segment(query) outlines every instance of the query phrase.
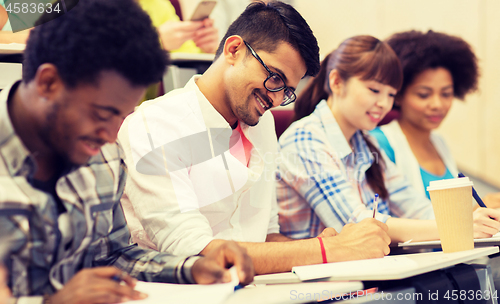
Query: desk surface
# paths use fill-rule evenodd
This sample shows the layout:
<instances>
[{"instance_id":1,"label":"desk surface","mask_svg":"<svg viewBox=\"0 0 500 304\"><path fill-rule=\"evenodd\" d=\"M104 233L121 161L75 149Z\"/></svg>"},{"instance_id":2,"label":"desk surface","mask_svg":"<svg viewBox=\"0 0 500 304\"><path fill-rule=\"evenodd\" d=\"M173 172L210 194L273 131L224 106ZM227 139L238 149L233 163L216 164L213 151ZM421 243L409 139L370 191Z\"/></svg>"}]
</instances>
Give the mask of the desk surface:
<instances>
[{"instance_id":1,"label":"desk surface","mask_svg":"<svg viewBox=\"0 0 500 304\"><path fill-rule=\"evenodd\" d=\"M0 44L0 54L21 54L23 53L26 46L25 44L12 43L10 44Z\"/></svg>"},{"instance_id":2,"label":"desk surface","mask_svg":"<svg viewBox=\"0 0 500 304\"><path fill-rule=\"evenodd\" d=\"M398 243L398 247L405 248L428 249L441 248L441 240L435 240L431 241L412 242ZM492 246L500 246L500 232L489 238L484 238L474 239L475 248L481 247Z\"/></svg>"},{"instance_id":3,"label":"desk surface","mask_svg":"<svg viewBox=\"0 0 500 304\"><path fill-rule=\"evenodd\" d=\"M211 63L214 59L215 55L213 54L199 53L177 53L173 52L175 53L170 53L170 59L172 63L183 62L188 62L186 61L193 62L206 62Z\"/></svg>"},{"instance_id":4,"label":"desk surface","mask_svg":"<svg viewBox=\"0 0 500 304\"><path fill-rule=\"evenodd\" d=\"M308 280L327 278L331 281L358 280L365 281L398 280L444 268L500 252L498 247L484 247L471 250L451 253L433 252L414 254L390 256L383 258L323 264L293 267L292 271L303 281Z\"/></svg>"}]
</instances>

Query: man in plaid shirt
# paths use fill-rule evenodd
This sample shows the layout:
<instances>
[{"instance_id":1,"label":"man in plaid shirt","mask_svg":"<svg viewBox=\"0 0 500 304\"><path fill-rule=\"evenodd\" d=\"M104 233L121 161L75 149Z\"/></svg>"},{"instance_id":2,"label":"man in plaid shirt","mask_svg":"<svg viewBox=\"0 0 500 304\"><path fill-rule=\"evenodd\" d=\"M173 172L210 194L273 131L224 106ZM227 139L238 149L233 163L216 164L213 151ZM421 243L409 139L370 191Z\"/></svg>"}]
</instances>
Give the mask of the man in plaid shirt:
<instances>
[{"instance_id":1,"label":"man in plaid shirt","mask_svg":"<svg viewBox=\"0 0 500 304\"><path fill-rule=\"evenodd\" d=\"M167 64L167 56L161 49L158 37L148 17L133 0L67 0L52 5L60 4L61 12L45 13L32 31L25 50L22 81L15 82L0 93L0 251L9 275L8 284L17 303L110 303L145 298L143 294L133 289L136 280L178 283L213 283L231 280L227 267L236 264L241 283L249 283L253 276L253 267L250 259L236 243L227 242L204 257L179 257L142 249L129 243L130 235L119 201L124 188L127 172L121 147L115 143L118 130L124 118L131 113L148 85L161 79Z\"/></svg>"}]
</instances>

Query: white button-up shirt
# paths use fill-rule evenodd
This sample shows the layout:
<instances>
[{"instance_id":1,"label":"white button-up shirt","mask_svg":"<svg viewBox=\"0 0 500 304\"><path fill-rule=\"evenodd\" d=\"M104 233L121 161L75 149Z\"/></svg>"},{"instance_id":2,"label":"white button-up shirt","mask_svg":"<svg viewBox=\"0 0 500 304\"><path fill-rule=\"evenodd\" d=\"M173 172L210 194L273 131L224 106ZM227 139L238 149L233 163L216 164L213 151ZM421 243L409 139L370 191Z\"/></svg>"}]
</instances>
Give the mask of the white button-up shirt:
<instances>
[{"instance_id":1,"label":"white button-up shirt","mask_svg":"<svg viewBox=\"0 0 500 304\"><path fill-rule=\"evenodd\" d=\"M248 168L229 152L229 140L233 131L227 122L205 97L195 83L198 76L194 76L184 88L172 91L166 95L144 103L124 121L119 133L119 140L125 151L129 174L124 195L121 201L134 241L144 246L179 255L199 254L214 238L246 242L264 242L268 233L279 233L276 197L275 173L276 169L277 144L272 114L268 112L262 116L258 125L252 128L240 122L243 133L253 146ZM236 144L243 150L242 141L240 137Z\"/></svg>"}]
</instances>

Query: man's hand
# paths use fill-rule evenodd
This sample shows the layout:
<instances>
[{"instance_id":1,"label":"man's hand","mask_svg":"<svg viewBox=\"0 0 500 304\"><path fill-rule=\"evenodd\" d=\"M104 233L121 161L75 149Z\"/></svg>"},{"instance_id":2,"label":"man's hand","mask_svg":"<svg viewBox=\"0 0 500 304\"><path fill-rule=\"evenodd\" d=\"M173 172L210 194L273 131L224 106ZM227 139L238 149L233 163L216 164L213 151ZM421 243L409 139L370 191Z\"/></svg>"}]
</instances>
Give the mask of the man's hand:
<instances>
[{"instance_id":1,"label":"man's hand","mask_svg":"<svg viewBox=\"0 0 500 304\"><path fill-rule=\"evenodd\" d=\"M380 258L390 253L389 245L391 240L387 233L388 229L386 224L372 218L368 218L356 224L349 224L345 225L340 233L335 236L322 238L323 240L327 254L327 258L328 262L334 262L354 260L374 258Z\"/></svg>"},{"instance_id":2,"label":"man's hand","mask_svg":"<svg viewBox=\"0 0 500 304\"><path fill-rule=\"evenodd\" d=\"M490 237L495 234L500 230L500 210L489 208L479 208L474 211L473 216L474 238L486 238Z\"/></svg>"},{"instance_id":3,"label":"man's hand","mask_svg":"<svg viewBox=\"0 0 500 304\"><path fill-rule=\"evenodd\" d=\"M124 272L114 267L98 267L80 270L60 291L50 297L50 303L57 304L75 304L114 303L144 299L147 295L133 289L137 281ZM119 277L125 284L112 280L114 276Z\"/></svg>"},{"instance_id":4,"label":"man's hand","mask_svg":"<svg viewBox=\"0 0 500 304\"><path fill-rule=\"evenodd\" d=\"M215 53L218 47L219 43L219 37L217 28L213 27L214 20L208 18L203 20L203 27L197 30L193 38L194 43L205 53Z\"/></svg>"},{"instance_id":5,"label":"man's hand","mask_svg":"<svg viewBox=\"0 0 500 304\"><path fill-rule=\"evenodd\" d=\"M338 233L334 228L328 227L323 230L322 233L317 236L322 238L334 236L338 235Z\"/></svg>"},{"instance_id":6,"label":"man's hand","mask_svg":"<svg viewBox=\"0 0 500 304\"><path fill-rule=\"evenodd\" d=\"M211 251L202 258L196 261L191 269L194 280L199 284L226 283L231 281L231 276L228 269L235 264L237 271L239 280L241 284L246 285L252 282L255 273L251 258L246 254L246 249L241 247L236 243L232 241L227 241Z\"/></svg>"},{"instance_id":7,"label":"man's hand","mask_svg":"<svg viewBox=\"0 0 500 304\"><path fill-rule=\"evenodd\" d=\"M163 48L168 51L174 50L180 48L185 41L191 40L195 37L195 33L199 30L204 26L203 21L167 21L157 28L162 42Z\"/></svg>"},{"instance_id":8,"label":"man's hand","mask_svg":"<svg viewBox=\"0 0 500 304\"><path fill-rule=\"evenodd\" d=\"M5 304L9 302L9 297L10 299L11 294L10 290L7 285L7 273L6 269L2 266L0 264L0 304Z\"/></svg>"}]
</instances>

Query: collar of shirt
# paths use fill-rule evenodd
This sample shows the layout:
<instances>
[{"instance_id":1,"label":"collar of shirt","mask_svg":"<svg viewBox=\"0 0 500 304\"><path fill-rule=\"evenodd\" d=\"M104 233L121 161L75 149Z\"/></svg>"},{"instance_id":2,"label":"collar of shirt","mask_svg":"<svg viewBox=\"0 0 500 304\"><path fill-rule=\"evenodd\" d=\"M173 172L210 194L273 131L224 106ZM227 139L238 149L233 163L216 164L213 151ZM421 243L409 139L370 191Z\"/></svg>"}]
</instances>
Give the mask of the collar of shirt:
<instances>
[{"instance_id":1,"label":"collar of shirt","mask_svg":"<svg viewBox=\"0 0 500 304\"><path fill-rule=\"evenodd\" d=\"M330 108L327 104L326 100L322 100L317 106L313 114L319 118L325 130L326 136L329 142L330 146L334 147L338 158L342 161L345 167L352 163L356 173L360 179L372 164L374 160L374 158L360 130L356 131L351 140L353 148L352 150L351 147L332 113Z\"/></svg>"},{"instance_id":2,"label":"collar of shirt","mask_svg":"<svg viewBox=\"0 0 500 304\"><path fill-rule=\"evenodd\" d=\"M185 86L185 88L194 90L198 96L199 104L206 128L211 130L211 135L215 138L223 134L227 138L227 142L229 142L229 138L232 133L232 129L228 122L224 118L213 106L207 98L205 97L196 84L196 82L202 75L194 75ZM259 149L263 143L259 140L260 134L254 134L260 132L254 132L254 128L249 126L241 121L237 121L243 133L252 145L252 147ZM272 115L270 111L266 111L263 115ZM231 131L228 134L227 130Z\"/></svg>"},{"instance_id":3,"label":"collar of shirt","mask_svg":"<svg viewBox=\"0 0 500 304\"><path fill-rule=\"evenodd\" d=\"M194 75L188 82L185 86L186 89L191 89L195 91L198 97L199 104L204 121L205 125L208 129L213 129L220 133L224 129L228 129L232 130L231 127L221 114L218 112L200 90L196 83L201 76L202 75Z\"/></svg>"}]
</instances>

